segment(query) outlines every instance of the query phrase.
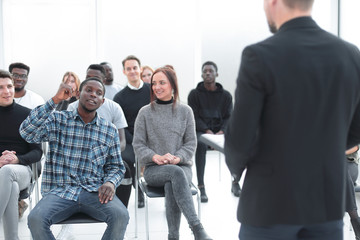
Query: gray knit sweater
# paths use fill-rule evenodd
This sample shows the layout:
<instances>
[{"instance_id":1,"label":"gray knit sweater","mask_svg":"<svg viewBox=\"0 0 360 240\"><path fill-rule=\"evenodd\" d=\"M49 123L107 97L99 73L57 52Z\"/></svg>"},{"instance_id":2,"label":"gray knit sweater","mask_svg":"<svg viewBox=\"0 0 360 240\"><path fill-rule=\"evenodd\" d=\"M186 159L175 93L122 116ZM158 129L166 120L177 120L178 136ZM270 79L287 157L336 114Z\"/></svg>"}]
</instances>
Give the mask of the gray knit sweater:
<instances>
[{"instance_id":1,"label":"gray knit sweater","mask_svg":"<svg viewBox=\"0 0 360 240\"><path fill-rule=\"evenodd\" d=\"M155 101L153 109L150 104L141 108L136 119L134 133L133 144L134 151L139 161L141 166L148 166L157 164L152 161L152 158L155 154L162 155L169 153L178 157L181 159L179 165L193 165L192 158L196 149L197 140L196 142L195 123L192 109L188 105L177 103L174 109L172 108L173 104L157 104Z\"/></svg>"}]
</instances>

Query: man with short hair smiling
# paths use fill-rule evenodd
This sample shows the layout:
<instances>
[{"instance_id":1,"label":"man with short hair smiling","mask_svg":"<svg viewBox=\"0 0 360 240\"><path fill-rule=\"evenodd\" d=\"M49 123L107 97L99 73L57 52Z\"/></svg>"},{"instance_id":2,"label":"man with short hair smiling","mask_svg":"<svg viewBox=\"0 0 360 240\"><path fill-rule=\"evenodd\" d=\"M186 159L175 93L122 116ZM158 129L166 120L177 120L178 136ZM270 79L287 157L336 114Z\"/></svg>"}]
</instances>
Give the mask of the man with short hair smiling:
<instances>
[{"instance_id":1,"label":"man with short hair smiling","mask_svg":"<svg viewBox=\"0 0 360 240\"><path fill-rule=\"evenodd\" d=\"M125 150L126 142L124 129L127 127L126 119L122 109L116 102L105 97L104 102L97 110L97 112L101 118L102 117L112 123L117 127L119 134L121 148L121 152ZM116 194L118 197L124 204L127 208L129 198L131 191L131 177L129 180L128 176L132 173L128 172L118 188L116 190ZM96 77L102 80L103 74L102 70L103 66L96 64L91 64L88 68L86 74L86 78L92 77ZM79 100L69 105L68 110L74 110L78 108ZM105 96L107 91L105 87Z\"/></svg>"},{"instance_id":2,"label":"man with short hair smiling","mask_svg":"<svg viewBox=\"0 0 360 240\"><path fill-rule=\"evenodd\" d=\"M26 189L29 186L32 174L31 164L41 159L42 151L39 144L30 144L20 137L19 130L20 125L30 112L31 110L14 102L14 86L12 78L9 72L0 70L0 114L1 118L0 131L0 215L0 222L4 222L4 233L5 239L18 239L18 224L19 220L18 211L18 206L19 192Z\"/></svg>"},{"instance_id":3,"label":"man with short hair smiling","mask_svg":"<svg viewBox=\"0 0 360 240\"><path fill-rule=\"evenodd\" d=\"M134 124L138 113L141 108L146 105L150 103L150 85L142 81L140 76L141 72L141 65L140 61L136 56L130 55L123 60L123 72L126 76L128 80L128 83L126 87L114 96L114 101L118 103L122 108L124 112L128 125L125 129L126 143L126 147L122 154L123 158L128 164L132 172L133 183L135 183L135 156L134 151L132 145L134 130ZM138 207L140 208L144 207L144 197L142 192L140 188L139 189Z\"/></svg>"},{"instance_id":4,"label":"man with short hair smiling","mask_svg":"<svg viewBox=\"0 0 360 240\"><path fill-rule=\"evenodd\" d=\"M33 238L39 240L55 239L50 230L51 224L60 222L77 212L83 212L98 220L106 222L108 226L102 239L123 239L129 219L128 211L123 204L115 195L115 189L122 180L125 170L122 162L119 137L117 129L111 123L97 115L96 111L104 102L104 87L102 81L97 78L90 78L83 81L80 86L79 99L79 105L77 111L53 111L58 103L72 95L72 88L62 82L58 91L54 97L41 106L34 109L20 127L20 133L27 142L37 142L48 141L50 158L46 159L42 180L42 193L43 197L30 213L28 219L28 224Z\"/></svg>"},{"instance_id":5,"label":"man with short hair smiling","mask_svg":"<svg viewBox=\"0 0 360 240\"><path fill-rule=\"evenodd\" d=\"M24 89L28 81L28 76L30 71L30 67L22 63L18 62L17 63L13 63L9 65L9 72L12 74L14 82L15 90L15 94L14 98L15 102L21 105L31 109L35 108L36 106L44 104L44 99L38 94L28 89Z\"/></svg>"}]
</instances>

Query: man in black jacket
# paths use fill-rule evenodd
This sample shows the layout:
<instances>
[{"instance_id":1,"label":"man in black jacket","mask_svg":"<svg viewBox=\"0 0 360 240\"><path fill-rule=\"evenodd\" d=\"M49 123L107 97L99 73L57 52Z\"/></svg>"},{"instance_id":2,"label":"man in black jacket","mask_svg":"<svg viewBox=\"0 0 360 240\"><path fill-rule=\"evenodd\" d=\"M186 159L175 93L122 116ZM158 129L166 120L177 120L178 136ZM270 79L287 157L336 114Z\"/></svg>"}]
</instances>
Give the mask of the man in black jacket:
<instances>
[{"instance_id":1,"label":"man in black jacket","mask_svg":"<svg viewBox=\"0 0 360 240\"><path fill-rule=\"evenodd\" d=\"M223 134L232 109L232 99L231 95L228 91L224 90L221 84L216 82L216 77L218 77L218 70L217 66L214 62L208 61L202 65L202 75L203 81L198 84L196 89L193 89L188 96L188 103L193 110L195 116L197 136L199 140L200 135L205 133L210 134ZM206 194L204 180L204 174L205 170L207 145L198 140L195 157L198 183L201 194L201 202L207 202L208 198ZM239 196L240 192L239 179L234 179L232 186L232 191L235 196Z\"/></svg>"},{"instance_id":2,"label":"man in black jacket","mask_svg":"<svg viewBox=\"0 0 360 240\"><path fill-rule=\"evenodd\" d=\"M315 239L320 240L343 239L343 228L345 181L346 172L345 159L345 150L357 145L360 141L360 52L356 47L321 29L311 17L313 0L264 0L264 8L271 31L275 33L271 38L244 48L235 93L235 105L225 136L225 146L226 160L232 174L239 176L247 169L238 210L238 218L241 223L240 239Z\"/></svg>"}]
</instances>

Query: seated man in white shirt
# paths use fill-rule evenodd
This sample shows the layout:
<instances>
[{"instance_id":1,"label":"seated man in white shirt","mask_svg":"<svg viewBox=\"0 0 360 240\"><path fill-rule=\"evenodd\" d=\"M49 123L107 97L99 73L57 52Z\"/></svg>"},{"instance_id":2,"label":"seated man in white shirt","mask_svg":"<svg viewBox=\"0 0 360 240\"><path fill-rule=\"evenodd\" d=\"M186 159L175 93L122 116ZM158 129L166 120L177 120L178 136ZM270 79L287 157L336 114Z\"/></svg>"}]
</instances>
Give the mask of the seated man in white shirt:
<instances>
[{"instance_id":1,"label":"seated man in white shirt","mask_svg":"<svg viewBox=\"0 0 360 240\"><path fill-rule=\"evenodd\" d=\"M114 79L112 67L110 63L106 62L103 62L99 64L102 65L104 67L105 71L105 78L103 81L105 88L106 91L105 96L107 98L113 100L113 98L119 91L123 89L123 87L115 83L114 84Z\"/></svg>"},{"instance_id":2,"label":"seated man in white shirt","mask_svg":"<svg viewBox=\"0 0 360 240\"><path fill-rule=\"evenodd\" d=\"M36 107L45 103L44 99L38 94L28 89L24 89L28 81L28 76L30 71L30 67L22 63L18 62L17 63L13 63L9 65L9 71L12 75L14 81L15 89L15 95L14 99L16 103L21 105L30 109L32 109Z\"/></svg>"}]
</instances>

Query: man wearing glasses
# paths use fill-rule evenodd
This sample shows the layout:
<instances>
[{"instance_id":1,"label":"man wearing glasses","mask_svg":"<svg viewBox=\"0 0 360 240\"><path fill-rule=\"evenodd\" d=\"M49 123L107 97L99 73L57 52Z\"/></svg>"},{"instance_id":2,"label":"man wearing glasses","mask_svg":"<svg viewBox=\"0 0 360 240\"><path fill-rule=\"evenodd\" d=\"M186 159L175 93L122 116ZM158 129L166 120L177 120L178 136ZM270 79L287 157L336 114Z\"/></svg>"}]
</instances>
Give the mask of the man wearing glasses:
<instances>
[{"instance_id":1,"label":"man wearing glasses","mask_svg":"<svg viewBox=\"0 0 360 240\"><path fill-rule=\"evenodd\" d=\"M14 99L16 103L26 107L32 109L36 107L45 103L44 99L41 96L34 92L28 89L25 89L26 83L27 85L29 70L30 72L30 67L22 63L16 62L18 63L12 63L9 67L9 71L12 75L14 81L15 91L15 95Z\"/></svg>"}]
</instances>

